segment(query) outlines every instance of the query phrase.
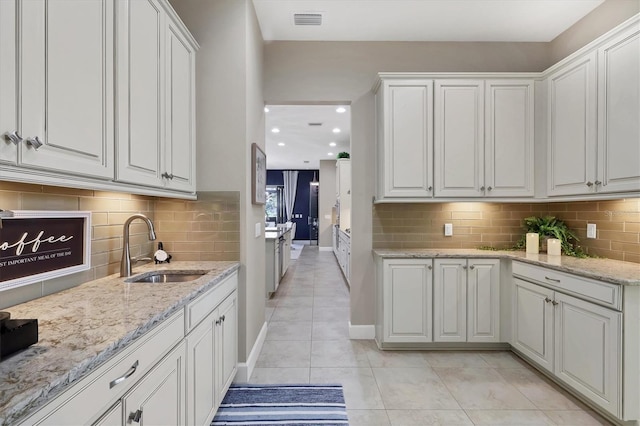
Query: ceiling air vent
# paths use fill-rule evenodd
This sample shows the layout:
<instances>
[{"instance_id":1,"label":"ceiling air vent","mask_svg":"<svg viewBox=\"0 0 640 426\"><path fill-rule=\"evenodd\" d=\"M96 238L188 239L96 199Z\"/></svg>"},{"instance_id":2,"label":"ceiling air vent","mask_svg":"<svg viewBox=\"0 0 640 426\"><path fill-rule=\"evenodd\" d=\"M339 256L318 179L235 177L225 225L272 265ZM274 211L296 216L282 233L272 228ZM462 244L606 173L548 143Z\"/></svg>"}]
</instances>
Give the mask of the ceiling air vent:
<instances>
[{"instance_id":1,"label":"ceiling air vent","mask_svg":"<svg viewBox=\"0 0 640 426\"><path fill-rule=\"evenodd\" d=\"M322 13L294 13L294 24L297 26L301 25L302 26L320 26L322 23Z\"/></svg>"},{"instance_id":2,"label":"ceiling air vent","mask_svg":"<svg viewBox=\"0 0 640 426\"><path fill-rule=\"evenodd\" d=\"M308 126L322 126L322 123L320 122L310 122L309 121Z\"/></svg>"}]
</instances>

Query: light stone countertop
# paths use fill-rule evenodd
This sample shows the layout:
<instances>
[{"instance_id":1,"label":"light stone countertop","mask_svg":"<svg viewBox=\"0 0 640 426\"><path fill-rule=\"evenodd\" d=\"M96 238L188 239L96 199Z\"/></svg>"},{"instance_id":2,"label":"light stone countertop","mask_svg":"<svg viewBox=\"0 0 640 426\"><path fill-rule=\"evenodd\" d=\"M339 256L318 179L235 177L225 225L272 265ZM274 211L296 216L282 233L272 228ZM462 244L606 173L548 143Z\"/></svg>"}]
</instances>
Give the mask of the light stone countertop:
<instances>
[{"instance_id":1,"label":"light stone countertop","mask_svg":"<svg viewBox=\"0 0 640 426\"><path fill-rule=\"evenodd\" d=\"M11 319L23 319L38 318L39 343L0 362L0 425L16 424L115 355L155 326L216 285L239 268L239 263L231 261L183 261L156 265L152 263L134 268L133 278L150 271L197 271L207 273L195 281L176 283L127 283L117 274L85 283L77 287L4 309L11 313Z\"/></svg>"},{"instance_id":2,"label":"light stone countertop","mask_svg":"<svg viewBox=\"0 0 640 426\"><path fill-rule=\"evenodd\" d=\"M280 237L285 235L286 233L291 231L291 228L265 228L265 239L268 240L275 240L280 238Z\"/></svg>"},{"instance_id":3,"label":"light stone countertop","mask_svg":"<svg viewBox=\"0 0 640 426\"><path fill-rule=\"evenodd\" d=\"M455 258L505 258L523 262L602 281L622 285L640 285L640 264L601 258L577 258L569 256L549 256L545 254L528 254L523 251L499 251L472 249L373 249L374 254L383 258L436 258L440 257Z\"/></svg>"}]
</instances>

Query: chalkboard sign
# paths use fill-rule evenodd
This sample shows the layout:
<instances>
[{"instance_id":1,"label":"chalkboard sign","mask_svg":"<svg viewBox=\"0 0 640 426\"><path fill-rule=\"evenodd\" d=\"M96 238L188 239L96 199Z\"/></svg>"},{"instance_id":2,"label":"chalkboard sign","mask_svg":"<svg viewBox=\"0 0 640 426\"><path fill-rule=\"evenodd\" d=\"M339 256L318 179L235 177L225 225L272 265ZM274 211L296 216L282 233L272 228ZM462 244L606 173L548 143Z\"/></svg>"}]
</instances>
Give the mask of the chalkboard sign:
<instances>
[{"instance_id":1,"label":"chalkboard sign","mask_svg":"<svg viewBox=\"0 0 640 426\"><path fill-rule=\"evenodd\" d=\"M3 217L0 232L0 291L89 269L90 265L90 212L53 212L31 211L13 211L13 217Z\"/></svg>"}]
</instances>

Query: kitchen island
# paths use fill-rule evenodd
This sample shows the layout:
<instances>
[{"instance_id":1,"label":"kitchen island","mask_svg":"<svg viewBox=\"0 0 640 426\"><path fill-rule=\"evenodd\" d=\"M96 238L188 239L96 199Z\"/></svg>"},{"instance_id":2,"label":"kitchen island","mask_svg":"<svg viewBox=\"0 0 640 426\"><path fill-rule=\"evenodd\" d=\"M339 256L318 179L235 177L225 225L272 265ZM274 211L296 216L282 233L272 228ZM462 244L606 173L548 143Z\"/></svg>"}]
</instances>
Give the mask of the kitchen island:
<instances>
[{"instance_id":1,"label":"kitchen island","mask_svg":"<svg viewBox=\"0 0 640 426\"><path fill-rule=\"evenodd\" d=\"M191 305L237 275L239 262L186 261L158 265L150 264L135 268L134 277L121 279L117 274L83 284L77 287L8 308L12 318L37 318L39 323L39 339L38 343L0 362L0 424L18 424L40 409L60 397L66 398L65 392L116 358L170 320L176 322L175 328L180 342L193 325L193 312L189 311ZM191 272L196 271L204 274L199 279L186 282L157 283L127 282L152 271ZM99 401L104 404L114 401ZM215 306L205 308L212 310Z\"/></svg>"}]
</instances>

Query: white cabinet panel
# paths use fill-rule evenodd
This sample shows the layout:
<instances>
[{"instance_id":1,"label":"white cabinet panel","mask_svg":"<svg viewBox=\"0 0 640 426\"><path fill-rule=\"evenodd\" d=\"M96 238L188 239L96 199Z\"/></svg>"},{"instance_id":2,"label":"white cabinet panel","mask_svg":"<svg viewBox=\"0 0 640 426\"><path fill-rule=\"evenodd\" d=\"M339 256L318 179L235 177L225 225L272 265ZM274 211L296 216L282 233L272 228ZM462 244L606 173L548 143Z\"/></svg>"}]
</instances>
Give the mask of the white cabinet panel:
<instances>
[{"instance_id":1,"label":"white cabinet panel","mask_svg":"<svg viewBox=\"0 0 640 426\"><path fill-rule=\"evenodd\" d=\"M534 84L532 80L487 80L486 85L486 124L485 153L485 176L483 184L486 188L485 195L495 197L522 196L534 196L534 186Z\"/></svg>"},{"instance_id":2,"label":"white cabinet panel","mask_svg":"<svg viewBox=\"0 0 640 426\"><path fill-rule=\"evenodd\" d=\"M383 287L383 317L384 341L389 343L420 342L432 342L432 261L428 259L390 259L384 260L383 267L384 280Z\"/></svg>"},{"instance_id":3,"label":"white cabinet panel","mask_svg":"<svg viewBox=\"0 0 640 426\"><path fill-rule=\"evenodd\" d=\"M204 425L213 418L217 404L215 390L215 356L216 350L215 331L217 316L217 311L212 313L191 333L187 337L187 391L189 395L187 411L187 424L192 425Z\"/></svg>"},{"instance_id":4,"label":"white cabinet panel","mask_svg":"<svg viewBox=\"0 0 640 426\"><path fill-rule=\"evenodd\" d=\"M132 424L134 417L140 418L136 423L151 425L169 424L174 425L186 425L185 396L185 343L183 342L176 347L172 352L151 371L122 399L124 414L128 424Z\"/></svg>"},{"instance_id":5,"label":"white cabinet panel","mask_svg":"<svg viewBox=\"0 0 640 426\"><path fill-rule=\"evenodd\" d=\"M500 342L500 262L497 258L487 260L469 260L467 291L467 342Z\"/></svg>"},{"instance_id":6,"label":"white cabinet panel","mask_svg":"<svg viewBox=\"0 0 640 426\"><path fill-rule=\"evenodd\" d=\"M484 195L484 81L476 80L437 80L435 86L435 196L440 197L478 197Z\"/></svg>"},{"instance_id":7,"label":"white cabinet panel","mask_svg":"<svg viewBox=\"0 0 640 426\"><path fill-rule=\"evenodd\" d=\"M234 292L221 303L218 309L218 314L221 321L217 330L216 329L218 350L216 354L218 368L216 389L217 395L217 405L221 402L229 387L235 377L237 370L237 348L238 324L237 313L238 309L237 304L237 292Z\"/></svg>"},{"instance_id":8,"label":"white cabinet panel","mask_svg":"<svg viewBox=\"0 0 640 426\"><path fill-rule=\"evenodd\" d=\"M113 0L89 1L75 0L48 2L39 0L19 2L20 32L19 54L20 60L21 130L26 142L21 145L19 161L21 165L101 178L113 178L113 150L114 145L113 122ZM43 145L36 149L38 143ZM36 138L39 142L31 142Z\"/></svg>"},{"instance_id":9,"label":"white cabinet panel","mask_svg":"<svg viewBox=\"0 0 640 426\"><path fill-rule=\"evenodd\" d=\"M463 259L436 259L434 265L435 270L434 285L434 306L433 310L434 318L434 342L464 342L467 338L466 323L467 273L466 275L467 261Z\"/></svg>"},{"instance_id":10,"label":"white cabinet panel","mask_svg":"<svg viewBox=\"0 0 640 426\"><path fill-rule=\"evenodd\" d=\"M620 35L598 51L599 72L598 77L598 108L599 112L598 127L599 131L598 160L598 179L596 183L598 192L639 191L640 187L640 31L637 27Z\"/></svg>"},{"instance_id":11,"label":"white cabinet panel","mask_svg":"<svg viewBox=\"0 0 640 426\"><path fill-rule=\"evenodd\" d=\"M0 58L3 58L0 62L0 104L0 163L17 164L18 140L14 142L6 135L18 131L17 112L18 101L17 94L17 74L16 51L17 32L16 19L16 1L0 1Z\"/></svg>"},{"instance_id":12,"label":"white cabinet panel","mask_svg":"<svg viewBox=\"0 0 640 426\"><path fill-rule=\"evenodd\" d=\"M559 303L555 323L555 353L556 363L555 374L561 379L603 408L617 416L621 409L620 393L620 379L618 375L620 370L621 338L621 323L622 313L592 304L557 292L554 301Z\"/></svg>"},{"instance_id":13,"label":"white cabinet panel","mask_svg":"<svg viewBox=\"0 0 640 426\"><path fill-rule=\"evenodd\" d=\"M377 100L378 116L378 197L432 197L433 111L433 82L429 80L404 80L402 81L386 81L378 94Z\"/></svg>"},{"instance_id":14,"label":"white cabinet panel","mask_svg":"<svg viewBox=\"0 0 640 426\"><path fill-rule=\"evenodd\" d=\"M113 407L104 415L97 421L92 426L110 426L121 425L125 424L122 418L123 417L122 410L122 404L119 400L118 403Z\"/></svg>"},{"instance_id":15,"label":"white cabinet panel","mask_svg":"<svg viewBox=\"0 0 640 426\"><path fill-rule=\"evenodd\" d=\"M595 191L596 137L597 116L596 81L596 52L592 52L550 75L548 79L549 102L548 107L548 195L569 195L590 193Z\"/></svg>"},{"instance_id":16,"label":"white cabinet panel","mask_svg":"<svg viewBox=\"0 0 640 426\"><path fill-rule=\"evenodd\" d=\"M512 345L547 370L553 372L553 309L549 302L553 299L554 291L514 277L514 292L513 315L514 321Z\"/></svg>"}]
</instances>

